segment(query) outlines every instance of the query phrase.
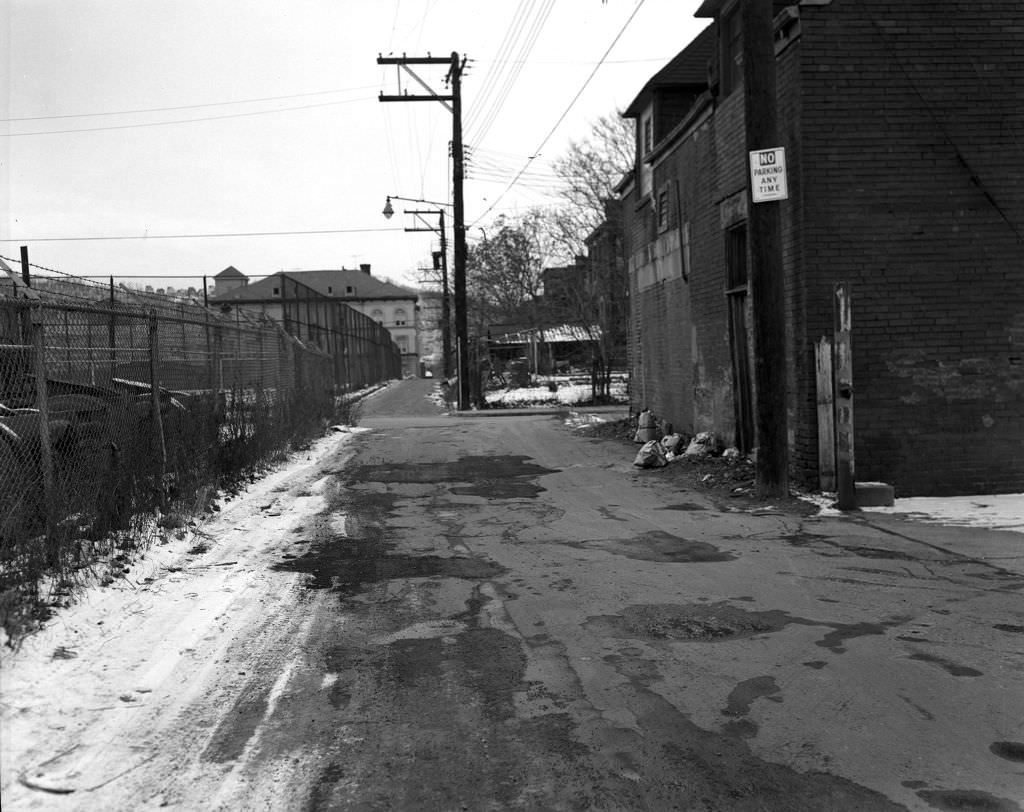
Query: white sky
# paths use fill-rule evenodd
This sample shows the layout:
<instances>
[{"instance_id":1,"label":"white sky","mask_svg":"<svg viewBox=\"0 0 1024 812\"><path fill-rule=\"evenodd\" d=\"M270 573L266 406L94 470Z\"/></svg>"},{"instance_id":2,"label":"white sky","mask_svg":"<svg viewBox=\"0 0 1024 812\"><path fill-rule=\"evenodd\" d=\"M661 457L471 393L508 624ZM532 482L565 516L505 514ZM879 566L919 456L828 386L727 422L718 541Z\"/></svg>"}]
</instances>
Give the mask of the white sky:
<instances>
[{"instance_id":1,"label":"white sky","mask_svg":"<svg viewBox=\"0 0 1024 812\"><path fill-rule=\"evenodd\" d=\"M377 54L448 56L454 50L470 58L462 86L466 146L476 150L466 185L466 222L472 239L498 214L545 203L546 162L561 153L569 140L586 137L589 121L627 105L653 73L684 48L709 21L693 18L700 0L0 0L0 255L18 258L18 245L28 244L31 262L78 275L112 273L122 279L155 286L200 284L230 264L255 278L287 268L351 267L370 262L376 275L415 285L436 241L430 233L403 233L411 221L396 202L396 216L387 222L381 213L387 195L450 201L451 115L438 102L380 104L378 92L396 93L396 68L376 65ZM38 242L45 237L108 237L340 229L391 229L325 235ZM518 184L495 204L500 193L542 143L634 11L638 11L592 80ZM440 93L444 69L415 69ZM175 279L127 280L127 274L173 275ZM90 132L28 135L47 131L107 128Z\"/></svg>"}]
</instances>

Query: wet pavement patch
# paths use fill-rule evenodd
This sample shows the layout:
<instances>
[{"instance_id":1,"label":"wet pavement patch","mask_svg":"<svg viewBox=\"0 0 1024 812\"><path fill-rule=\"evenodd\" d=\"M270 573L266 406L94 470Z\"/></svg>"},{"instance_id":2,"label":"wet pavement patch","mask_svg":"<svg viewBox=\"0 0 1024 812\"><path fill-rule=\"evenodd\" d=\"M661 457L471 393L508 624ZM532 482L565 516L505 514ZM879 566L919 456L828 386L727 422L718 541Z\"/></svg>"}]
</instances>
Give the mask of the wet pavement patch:
<instances>
[{"instance_id":1,"label":"wet pavement patch","mask_svg":"<svg viewBox=\"0 0 1024 812\"><path fill-rule=\"evenodd\" d=\"M619 637L658 640L715 641L748 637L757 634L777 631L789 623L801 621L782 611L751 612L722 602L711 604L690 604L686 605L654 604L628 606L620 615L590 617L584 625L590 630Z\"/></svg>"},{"instance_id":2,"label":"wet pavement patch","mask_svg":"<svg viewBox=\"0 0 1024 812\"><path fill-rule=\"evenodd\" d=\"M701 511L709 509L706 506L695 503L684 502L671 505L662 506L656 509L662 510L681 511Z\"/></svg>"},{"instance_id":3,"label":"wet pavement patch","mask_svg":"<svg viewBox=\"0 0 1024 812\"><path fill-rule=\"evenodd\" d=\"M957 677L966 676L971 677L982 676L983 672L977 670L934 655L919 652L914 654L910 655L910 659L929 663L937 665L952 675Z\"/></svg>"},{"instance_id":4,"label":"wet pavement patch","mask_svg":"<svg viewBox=\"0 0 1024 812\"><path fill-rule=\"evenodd\" d=\"M814 661L809 661L802 663L805 666L817 670L824 668L828 664L827 661L816 660Z\"/></svg>"},{"instance_id":5,"label":"wet pavement patch","mask_svg":"<svg viewBox=\"0 0 1024 812\"><path fill-rule=\"evenodd\" d=\"M1016 802L1005 798L1000 798L983 791L973 790L918 790L917 795L935 808L941 810L977 810L985 812L1020 812L1021 808Z\"/></svg>"},{"instance_id":6,"label":"wet pavement patch","mask_svg":"<svg viewBox=\"0 0 1024 812\"><path fill-rule=\"evenodd\" d=\"M1001 758L1015 762L1024 762L1024 743L1020 742L1005 741L995 742L989 748L992 753Z\"/></svg>"},{"instance_id":7,"label":"wet pavement patch","mask_svg":"<svg viewBox=\"0 0 1024 812\"><path fill-rule=\"evenodd\" d=\"M842 645L845 640L868 635L883 635L886 629L903 623L907 619L898 617L878 623L847 624L814 620L793 615L781 610L751 611L732 605L725 600L713 603L669 604L644 604L628 606L621 614L592 616L585 622L585 628L594 632L620 638L658 640L709 642L717 642L776 632L788 625L820 626L832 629L816 645L843 654L847 649Z\"/></svg>"},{"instance_id":8,"label":"wet pavement patch","mask_svg":"<svg viewBox=\"0 0 1024 812\"><path fill-rule=\"evenodd\" d=\"M466 456L452 462L385 464L354 466L346 475L347 484L354 484L367 482L419 484L470 483L451 487L451 492L460 495L472 495L493 498L534 498L545 489L534 482L538 477L558 471L531 462L529 457L518 455L500 455L496 456Z\"/></svg>"},{"instance_id":9,"label":"wet pavement patch","mask_svg":"<svg viewBox=\"0 0 1024 812\"><path fill-rule=\"evenodd\" d=\"M493 562L477 558L458 556L391 554L392 545L375 538L348 538L339 536L316 542L311 550L301 556L285 559L273 566L273 570L303 573L311 576L306 586L315 589L330 589L338 591L344 597L360 594L371 584L392 580L410 578L448 577L472 580L487 580L503 574L506 570Z\"/></svg>"},{"instance_id":10,"label":"wet pavement patch","mask_svg":"<svg viewBox=\"0 0 1024 812\"><path fill-rule=\"evenodd\" d=\"M735 560L736 556L706 542L692 540L673 535L663 531L650 531L628 539L603 539L572 542L569 546L582 549L598 549L614 554L637 560L667 563L700 563L723 562Z\"/></svg>"},{"instance_id":11,"label":"wet pavement patch","mask_svg":"<svg viewBox=\"0 0 1024 812\"><path fill-rule=\"evenodd\" d=\"M1012 633L1024 633L1024 626L1009 624L996 624L992 628L1002 631Z\"/></svg>"},{"instance_id":12,"label":"wet pavement patch","mask_svg":"<svg viewBox=\"0 0 1024 812\"><path fill-rule=\"evenodd\" d=\"M781 691L772 676L764 675L739 682L729 695L726 707L721 711L723 715L734 717L745 717L749 714L751 706L756 699L765 698L775 702L782 702L781 698L777 696ZM757 734L758 726L753 722L744 718L737 718L727 724L724 729L727 734L742 738L750 738Z\"/></svg>"},{"instance_id":13,"label":"wet pavement patch","mask_svg":"<svg viewBox=\"0 0 1024 812\"><path fill-rule=\"evenodd\" d=\"M860 623L856 624L833 624L833 631L826 634L824 638L815 644L837 653L843 653L847 649L842 645L845 640L870 635L883 635L887 626L899 625L896 623L878 624L870 623Z\"/></svg>"}]
</instances>

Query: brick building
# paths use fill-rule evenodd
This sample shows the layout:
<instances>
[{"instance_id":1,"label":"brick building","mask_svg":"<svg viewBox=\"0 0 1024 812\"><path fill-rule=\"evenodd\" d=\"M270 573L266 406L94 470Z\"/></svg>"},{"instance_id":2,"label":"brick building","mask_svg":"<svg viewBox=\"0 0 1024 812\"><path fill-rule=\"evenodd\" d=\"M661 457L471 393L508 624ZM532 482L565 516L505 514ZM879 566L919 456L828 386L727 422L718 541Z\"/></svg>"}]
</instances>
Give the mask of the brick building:
<instances>
[{"instance_id":1,"label":"brick building","mask_svg":"<svg viewBox=\"0 0 1024 812\"><path fill-rule=\"evenodd\" d=\"M796 480L816 485L818 450L814 342L832 331L834 284L845 281L852 294L857 479L888 481L903 495L1024 491L1024 31L1024 5L1017 0L805 0L775 5L775 62L780 145L787 149L789 197L780 206L785 284L791 472ZM713 23L644 86L625 114L637 121L637 170L618 187L623 199L631 298L631 361L634 401L689 432L712 430L746 450L756 446L750 325L756 305L749 296L746 221L749 204L741 61L742 44L735 0L706 0L697 12Z\"/></svg>"}]
</instances>

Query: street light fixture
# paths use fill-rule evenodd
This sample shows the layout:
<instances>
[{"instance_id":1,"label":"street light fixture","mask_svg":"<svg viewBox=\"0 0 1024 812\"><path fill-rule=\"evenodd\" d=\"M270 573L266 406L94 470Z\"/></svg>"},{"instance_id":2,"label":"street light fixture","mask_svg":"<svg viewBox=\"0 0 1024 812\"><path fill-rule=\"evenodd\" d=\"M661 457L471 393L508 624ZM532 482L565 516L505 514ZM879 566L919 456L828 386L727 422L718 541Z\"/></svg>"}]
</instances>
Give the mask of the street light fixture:
<instances>
[{"instance_id":1,"label":"street light fixture","mask_svg":"<svg viewBox=\"0 0 1024 812\"><path fill-rule=\"evenodd\" d=\"M391 198L389 195L386 200L386 204L382 212L385 218L389 219L394 215L394 210L391 202Z\"/></svg>"}]
</instances>

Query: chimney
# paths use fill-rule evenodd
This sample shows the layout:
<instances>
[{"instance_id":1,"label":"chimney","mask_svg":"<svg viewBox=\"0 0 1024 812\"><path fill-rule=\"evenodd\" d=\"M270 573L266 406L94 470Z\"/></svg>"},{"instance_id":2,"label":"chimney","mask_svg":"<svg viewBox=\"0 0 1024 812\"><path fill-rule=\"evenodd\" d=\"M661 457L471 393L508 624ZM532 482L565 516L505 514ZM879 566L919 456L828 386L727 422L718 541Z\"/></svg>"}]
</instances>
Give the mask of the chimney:
<instances>
[{"instance_id":1,"label":"chimney","mask_svg":"<svg viewBox=\"0 0 1024 812\"><path fill-rule=\"evenodd\" d=\"M363 272L369 275L371 274L371 264L367 263L363 263L365 264L360 264L359 269Z\"/></svg>"}]
</instances>

